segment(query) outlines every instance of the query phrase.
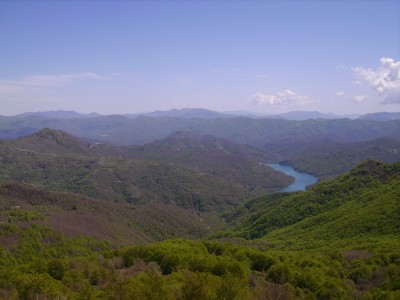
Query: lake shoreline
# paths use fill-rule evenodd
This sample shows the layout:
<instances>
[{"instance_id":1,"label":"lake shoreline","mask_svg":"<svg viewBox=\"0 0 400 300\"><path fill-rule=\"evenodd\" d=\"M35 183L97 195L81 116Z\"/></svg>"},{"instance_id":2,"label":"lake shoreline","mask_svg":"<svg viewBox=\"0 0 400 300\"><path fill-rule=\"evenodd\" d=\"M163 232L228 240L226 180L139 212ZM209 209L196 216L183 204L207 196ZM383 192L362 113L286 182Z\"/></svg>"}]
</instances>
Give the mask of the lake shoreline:
<instances>
[{"instance_id":1,"label":"lake shoreline","mask_svg":"<svg viewBox=\"0 0 400 300\"><path fill-rule=\"evenodd\" d=\"M314 184L318 182L318 178L313 175L308 173L302 172L296 170L291 166L290 165L278 164L270 163L272 164L265 164L265 165L274 169L274 170L282 172L287 175L295 178L295 181L284 188L278 191L281 192L289 192L302 191L306 190L307 187Z\"/></svg>"}]
</instances>

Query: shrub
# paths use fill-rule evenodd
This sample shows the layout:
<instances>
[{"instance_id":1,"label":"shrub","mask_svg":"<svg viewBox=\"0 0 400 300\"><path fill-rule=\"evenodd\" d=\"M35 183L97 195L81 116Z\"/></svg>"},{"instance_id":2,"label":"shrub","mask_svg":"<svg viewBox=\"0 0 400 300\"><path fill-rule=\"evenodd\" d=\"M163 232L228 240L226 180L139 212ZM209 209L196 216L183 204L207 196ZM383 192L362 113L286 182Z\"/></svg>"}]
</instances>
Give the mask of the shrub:
<instances>
[{"instance_id":1,"label":"shrub","mask_svg":"<svg viewBox=\"0 0 400 300\"><path fill-rule=\"evenodd\" d=\"M66 266L63 260L59 259L52 259L54 260L50 260L47 265L47 273L52 277L57 280L61 280L63 277L66 271Z\"/></svg>"},{"instance_id":2,"label":"shrub","mask_svg":"<svg viewBox=\"0 0 400 300\"><path fill-rule=\"evenodd\" d=\"M276 264L271 267L267 273L266 280L267 280L274 283L281 284L294 281L293 280L293 276L291 271L289 267L285 264L279 263L281 264Z\"/></svg>"}]
</instances>

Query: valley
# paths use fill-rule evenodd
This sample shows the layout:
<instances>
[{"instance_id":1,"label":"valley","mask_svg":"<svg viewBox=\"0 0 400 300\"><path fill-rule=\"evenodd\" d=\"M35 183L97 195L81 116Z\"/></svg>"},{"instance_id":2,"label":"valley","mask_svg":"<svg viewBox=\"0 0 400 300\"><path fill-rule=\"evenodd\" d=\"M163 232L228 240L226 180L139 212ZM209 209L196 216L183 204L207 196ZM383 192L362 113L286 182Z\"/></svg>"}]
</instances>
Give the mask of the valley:
<instances>
[{"instance_id":1,"label":"valley","mask_svg":"<svg viewBox=\"0 0 400 300\"><path fill-rule=\"evenodd\" d=\"M400 294L400 214L400 144L398 137L399 124L397 120L375 122L342 120L312 120L298 121L221 117L171 119L174 126L167 128L165 116L148 117L138 136L129 122L143 118L106 117L120 122L119 137L112 142L90 137L86 130L99 130L98 125L89 126L87 122L97 122L98 115L81 117L71 113L72 118L55 118L41 124L67 124L85 133L84 139L58 129L46 128L24 135L25 129L19 124L43 117L24 116L9 129L0 132L3 136L14 132L0 143L0 299L51 299L55 298L132 299L315 299L396 299ZM307 175L313 180L294 191L285 189L295 180L284 167L288 165L316 176ZM153 137L140 138L144 132L152 131L156 123L163 124L165 137L154 132ZM131 140L148 142L134 145L121 138L129 133Z\"/></svg>"},{"instance_id":2,"label":"valley","mask_svg":"<svg viewBox=\"0 0 400 300\"><path fill-rule=\"evenodd\" d=\"M0 300L400 300L400 0L340 1L222 1L137 0L131 1L34 1L15 0L0 2Z\"/></svg>"}]
</instances>

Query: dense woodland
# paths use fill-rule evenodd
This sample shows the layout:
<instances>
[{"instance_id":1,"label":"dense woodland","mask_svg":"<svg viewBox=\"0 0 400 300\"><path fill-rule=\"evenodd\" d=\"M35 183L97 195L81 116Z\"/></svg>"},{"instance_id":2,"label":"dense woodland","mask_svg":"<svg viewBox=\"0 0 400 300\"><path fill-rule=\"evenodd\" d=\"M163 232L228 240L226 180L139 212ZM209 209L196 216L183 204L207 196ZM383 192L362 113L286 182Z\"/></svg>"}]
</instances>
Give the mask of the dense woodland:
<instances>
[{"instance_id":1,"label":"dense woodland","mask_svg":"<svg viewBox=\"0 0 400 300\"><path fill-rule=\"evenodd\" d=\"M59 130L45 129L31 135L0 142L0 299L400 299L400 149L398 120L381 122L365 120L311 120L307 121L265 120L236 118L202 119L162 117L153 122L190 122L192 130L177 130L170 136L143 145L127 146L103 144L90 139L83 140ZM303 192L283 193L277 192L294 179L264 166L268 162L285 162L316 175L321 181ZM294 140L273 139L274 121L280 129L293 132ZM237 134L222 133L229 122L238 124ZM136 118L109 117L122 127ZM51 119L47 124L70 124L71 128L80 122L69 122L65 119ZM247 134L243 123L261 126L253 135ZM99 122L96 116L78 119L82 122ZM21 117L16 124L32 122L34 117ZM310 140L301 145L295 142L303 137ZM91 127L87 124L89 130L98 130L102 127ZM330 133L336 129L338 140ZM18 133L18 126L8 132ZM201 122L202 129L193 129Z\"/></svg>"}]
</instances>

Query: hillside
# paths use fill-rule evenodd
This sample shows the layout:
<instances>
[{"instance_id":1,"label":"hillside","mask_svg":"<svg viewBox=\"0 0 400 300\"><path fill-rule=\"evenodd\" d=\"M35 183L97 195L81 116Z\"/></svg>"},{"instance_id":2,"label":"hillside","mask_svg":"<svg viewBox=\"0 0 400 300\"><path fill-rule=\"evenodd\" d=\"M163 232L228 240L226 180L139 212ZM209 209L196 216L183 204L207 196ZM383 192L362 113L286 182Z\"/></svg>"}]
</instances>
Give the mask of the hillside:
<instances>
[{"instance_id":1,"label":"hillside","mask_svg":"<svg viewBox=\"0 0 400 300\"><path fill-rule=\"evenodd\" d=\"M355 167L362 162L366 160L377 160L383 162L391 163L400 161L400 140L399 140L384 137L367 141L351 142L335 142L329 139L325 139L311 143L291 143L265 146L267 151L280 155L279 161L292 166L299 170L311 173L316 176L321 180L333 178L346 172Z\"/></svg>"},{"instance_id":2,"label":"hillside","mask_svg":"<svg viewBox=\"0 0 400 300\"><path fill-rule=\"evenodd\" d=\"M205 161L214 155L220 160L221 173L215 168L207 173L200 168L195 168L189 165L183 166L166 161L154 160L143 158L123 158L130 153L130 149L96 146L92 147L78 139L62 132L47 129L28 137L12 141L1 141L0 146L0 181L5 182L10 180L32 184L52 190L72 192L78 194L111 201L140 204L159 203L174 204L181 207L194 209L202 211L216 210L221 211L230 207L237 205L247 199L287 185L291 179L286 176L249 159L243 153L235 158L242 163L239 170L232 172L233 176L225 178L224 174L238 165L231 165L230 155L221 154L222 150L215 149L209 154L198 157L198 162Z\"/></svg>"},{"instance_id":3,"label":"hillside","mask_svg":"<svg viewBox=\"0 0 400 300\"><path fill-rule=\"evenodd\" d=\"M98 205L99 201L70 194L44 191L27 185L11 184L0 186L1 219L0 228L0 294L6 299L90 298L111 299L397 299L400 295L400 196L399 192L400 164L385 164L374 161L368 161L335 180L318 184L307 191L289 194L276 194L250 201L230 215L229 221L237 228L201 241L178 239L143 245L118 248L100 239L110 240L111 231L125 242L139 243L148 241L140 233L152 232L153 236L144 235L150 240L168 237L177 229L179 235L204 234L204 227L210 220L201 220L197 214L189 211L169 211L173 206L161 205L155 214L145 210L148 206L114 204ZM151 219L150 228L142 226L141 219ZM173 216L183 216L181 221L168 220ZM82 222L82 226L75 226L75 222ZM41 224L50 224L51 228L45 227ZM158 206L149 206L153 211Z\"/></svg>"},{"instance_id":4,"label":"hillside","mask_svg":"<svg viewBox=\"0 0 400 300\"><path fill-rule=\"evenodd\" d=\"M37 132L32 135L16 139L17 140L6 142L11 146L22 151L31 151L39 153L66 154L71 153L69 154L87 155L91 154L90 149L88 143L87 143L80 139L67 133L62 131L45 128Z\"/></svg>"},{"instance_id":5,"label":"hillside","mask_svg":"<svg viewBox=\"0 0 400 300\"><path fill-rule=\"evenodd\" d=\"M33 134L12 140L5 141L5 145L22 151L26 150L27 151L44 154L60 155L69 154L74 155L103 157L108 156L121 158L122 157L130 157L130 149L126 147L119 147L101 143L97 143L89 140L82 139L62 131L48 128L45 128Z\"/></svg>"},{"instance_id":6,"label":"hillside","mask_svg":"<svg viewBox=\"0 0 400 300\"><path fill-rule=\"evenodd\" d=\"M6 223L23 226L24 223L42 224L50 227L56 232L75 237L89 237L99 240L104 240L114 245L133 245L144 244L178 236L189 238L198 238L207 234L218 225L212 215L199 214L193 211L181 208L175 205L155 204L133 206L125 203L117 203L79 196L71 193L47 191L30 185L11 183L0 186L0 224ZM8 247L8 241L3 239L1 245Z\"/></svg>"},{"instance_id":7,"label":"hillside","mask_svg":"<svg viewBox=\"0 0 400 300\"><path fill-rule=\"evenodd\" d=\"M361 236L400 235L400 190L398 184L400 180L400 163L392 164L385 164L374 161L366 161L356 168L332 181L320 183L303 192L285 194L281 193L252 200L246 203L240 208L230 214L228 220L235 225L235 231L241 236L248 238L278 239L301 243L302 247L311 240L330 240L356 237Z\"/></svg>"},{"instance_id":8,"label":"hillside","mask_svg":"<svg viewBox=\"0 0 400 300\"><path fill-rule=\"evenodd\" d=\"M198 170L206 174L211 177L221 177L233 184L241 184L252 190L258 189L263 186L267 188L280 185L284 182L287 182L280 172L274 172L271 168L265 167L263 163L277 160L277 156L273 154L269 154L252 147L233 143L225 139L208 136L204 136L189 132L177 132L162 140L136 147L129 147L131 157L136 158L155 160L166 162L191 170ZM268 192L268 188L263 191Z\"/></svg>"}]
</instances>

